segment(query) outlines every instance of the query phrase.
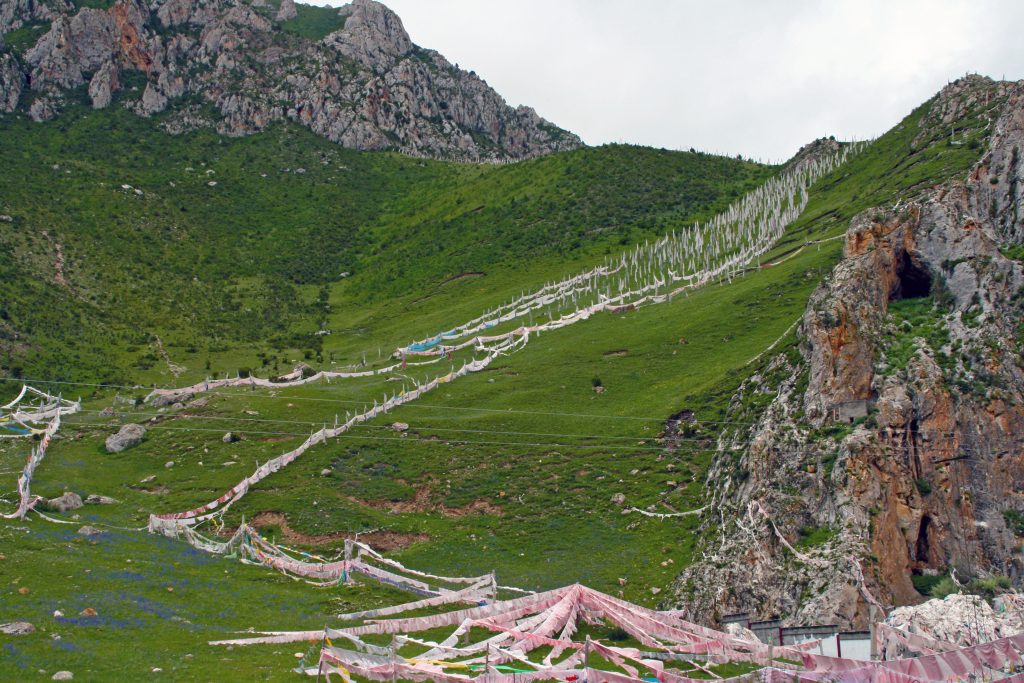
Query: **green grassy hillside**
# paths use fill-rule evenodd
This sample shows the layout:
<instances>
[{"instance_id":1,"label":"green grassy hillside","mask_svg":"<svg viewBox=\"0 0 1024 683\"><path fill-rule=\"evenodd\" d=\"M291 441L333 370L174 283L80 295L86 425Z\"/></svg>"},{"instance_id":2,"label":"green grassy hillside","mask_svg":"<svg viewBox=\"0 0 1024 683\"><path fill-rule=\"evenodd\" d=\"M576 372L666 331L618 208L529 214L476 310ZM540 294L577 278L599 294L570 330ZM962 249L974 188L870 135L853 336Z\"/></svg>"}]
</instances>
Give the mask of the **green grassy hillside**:
<instances>
[{"instance_id":1,"label":"green grassy hillside","mask_svg":"<svg viewBox=\"0 0 1024 683\"><path fill-rule=\"evenodd\" d=\"M259 136L231 140L205 131L171 138L158 125L115 108L100 113L79 109L52 125L40 126L20 117L0 117L0 155L6 161L0 179L0 213L14 218L0 229L0 248L9 257L0 262L0 366L35 378L165 382L169 378L153 372L156 335L175 359L197 372L238 369L232 358L351 350L359 335L313 336L327 320L344 332L353 320L381 319L380 309L458 290L479 307L481 298L505 296L529 284L558 276L624 245L713 214L766 178L772 169L731 159L626 147L587 149L510 166L469 166L345 150L295 126L279 126ZM342 316L331 316L331 304L352 307Z\"/></svg>"},{"instance_id":2,"label":"green grassy hillside","mask_svg":"<svg viewBox=\"0 0 1024 683\"><path fill-rule=\"evenodd\" d=\"M178 511L209 500L319 427L410 381L383 377L268 391L219 390L204 408L162 411L134 402L147 392L132 383L177 385L245 366L264 376L307 356L312 365L375 364L398 345L425 336L632 243L709 215L774 171L737 160L623 147L583 150L508 167L459 166L341 150L287 127L238 141L202 134L171 139L132 117L82 112L49 128L1 118L4 158L17 159L17 172L0 174L4 249L14 257L3 261L4 340L23 372L86 399L86 411L68 421L37 474L32 490L51 497L65 490L114 496L119 505L82 508L78 521L138 529L150 513ZM536 589L578 581L649 605L693 557L695 517L660 520L623 513L610 497L623 492L629 505L666 512L698 508L717 424L740 381L762 365L751 362L797 321L812 290L840 257L841 240L803 249L780 265L624 315L606 315L534 338L525 349L311 452L251 490L224 518L229 527L254 517L270 536L330 553L338 548L337 532L389 531L394 556L419 569L465 575L497 570L501 582ZM235 676L240 680L290 680L295 646L215 651L204 642L243 629L316 628L345 608L400 600L371 586L319 590L137 531L116 530L92 543L40 520L0 526L4 541L2 616L32 620L45 630L6 645L0 677L68 667L85 680L150 676L154 666L187 678ZM812 189L810 204L767 260L792 254L808 240L840 235L854 214L963 172L980 154L978 143L950 146L926 125L930 102ZM102 440L124 421L151 421L145 443L118 455L105 454ZM13 486L26 444L0 443L0 466ZM697 420L681 434L664 435L666 417L686 408ZM54 608L72 615L97 604L101 620L53 620ZM53 239L63 246L67 287L55 282ZM176 380L153 341L158 334L171 361L187 368ZM964 118L972 140L983 139L979 111ZM87 143L115 124L104 147ZM407 370L419 379L448 368ZM393 420L410 424L405 434L386 428ZM792 332L779 349L794 352ZM229 429L244 440L224 444ZM125 653L125 637L140 645Z\"/></svg>"}]
</instances>

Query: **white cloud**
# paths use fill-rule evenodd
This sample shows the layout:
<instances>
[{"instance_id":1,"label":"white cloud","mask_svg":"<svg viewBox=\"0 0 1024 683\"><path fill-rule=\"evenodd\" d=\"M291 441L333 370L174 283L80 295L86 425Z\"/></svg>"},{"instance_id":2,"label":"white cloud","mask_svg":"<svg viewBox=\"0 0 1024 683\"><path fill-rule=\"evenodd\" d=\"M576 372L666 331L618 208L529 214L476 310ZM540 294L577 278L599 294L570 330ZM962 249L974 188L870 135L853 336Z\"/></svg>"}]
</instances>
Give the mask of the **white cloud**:
<instances>
[{"instance_id":1,"label":"white cloud","mask_svg":"<svg viewBox=\"0 0 1024 683\"><path fill-rule=\"evenodd\" d=\"M1024 50L1020 49L1020 27L1024 25L1024 3L1016 0L637 0L627 2L606 0L387 0L387 4L400 15L413 40L478 73L513 105L528 104L551 121L579 134L589 145L618 141L672 148L695 148L776 160L786 158L805 142L824 135L865 138L881 134L950 81L968 72L1018 79L1024 77Z\"/></svg>"}]
</instances>

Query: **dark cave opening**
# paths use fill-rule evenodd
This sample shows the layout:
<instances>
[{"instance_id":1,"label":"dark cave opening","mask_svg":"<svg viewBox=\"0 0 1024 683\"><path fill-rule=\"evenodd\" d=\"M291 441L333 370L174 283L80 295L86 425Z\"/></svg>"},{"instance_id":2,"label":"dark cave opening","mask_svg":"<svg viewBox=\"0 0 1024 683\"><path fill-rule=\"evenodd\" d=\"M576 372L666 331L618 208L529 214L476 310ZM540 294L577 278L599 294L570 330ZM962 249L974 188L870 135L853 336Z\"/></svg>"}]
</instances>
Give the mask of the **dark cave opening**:
<instances>
[{"instance_id":1,"label":"dark cave opening","mask_svg":"<svg viewBox=\"0 0 1024 683\"><path fill-rule=\"evenodd\" d=\"M920 562L927 562L929 557L930 550L929 537L929 528L931 524L930 516L926 515L921 520L919 528L915 551L915 559Z\"/></svg>"},{"instance_id":2,"label":"dark cave opening","mask_svg":"<svg viewBox=\"0 0 1024 683\"><path fill-rule=\"evenodd\" d=\"M930 295L932 286L932 278L926 266L915 261L908 252L903 251L898 272L899 278L892 295L892 299L908 299L923 298Z\"/></svg>"}]
</instances>

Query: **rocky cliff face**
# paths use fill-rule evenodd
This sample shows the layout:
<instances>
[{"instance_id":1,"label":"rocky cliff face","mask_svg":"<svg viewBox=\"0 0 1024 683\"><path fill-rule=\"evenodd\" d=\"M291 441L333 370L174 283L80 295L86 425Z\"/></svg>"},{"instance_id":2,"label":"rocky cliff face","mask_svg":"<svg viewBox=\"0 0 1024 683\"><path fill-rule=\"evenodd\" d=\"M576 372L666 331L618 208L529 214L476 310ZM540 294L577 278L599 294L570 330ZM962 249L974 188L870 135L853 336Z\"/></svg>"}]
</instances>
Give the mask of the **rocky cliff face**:
<instances>
[{"instance_id":1,"label":"rocky cliff face","mask_svg":"<svg viewBox=\"0 0 1024 683\"><path fill-rule=\"evenodd\" d=\"M979 97L1006 97L1006 104L992 126L988 149L966 178L922 192L910 203L871 210L855 218L847 231L843 259L812 296L799 327L800 348L771 359L765 370L745 383L733 401L733 418L755 424L725 436L708 482L714 498L705 528L719 530L700 561L685 572L676 583L676 600L703 619L738 610L787 616L790 621L865 626L873 603L884 607L920 601L911 579L913 574L1006 575L1021 583L1024 497L1024 381L1021 315L1024 308L1024 270L1019 260L1023 218L1020 156L1024 149L1024 84L994 84L986 79L965 79L947 88L932 107L928 123L947 126ZM745 414L744 397L766 392L774 396L767 411Z\"/></svg>"},{"instance_id":2,"label":"rocky cliff face","mask_svg":"<svg viewBox=\"0 0 1024 683\"><path fill-rule=\"evenodd\" d=\"M579 138L543 120L529 107L512 108L480 78L455 67L437 53L414 46L397 15L374 0L355 0L339 10L342 27L315 42L281 29L298 14L294 2L285 0L276 8L261 0L119 0L106 10L85 8L75 12L60 0L0 0L0 24L5 32L30 22L50 21L50 28L24 55L0 54L0 107L11 112L21 103L38 122L53 118L66 106L71 90L85 85L93 107L104 108L119 100L143 117L169 111L162 124L172 133L207 126L229 135L248 135L284 118L295 121L334 141L358 149L394 149L413 154L477 161L521 159L580 146ZM144 83L122 92L125 83L136 81L144 75Z\"/></svg>"}]
</instances>

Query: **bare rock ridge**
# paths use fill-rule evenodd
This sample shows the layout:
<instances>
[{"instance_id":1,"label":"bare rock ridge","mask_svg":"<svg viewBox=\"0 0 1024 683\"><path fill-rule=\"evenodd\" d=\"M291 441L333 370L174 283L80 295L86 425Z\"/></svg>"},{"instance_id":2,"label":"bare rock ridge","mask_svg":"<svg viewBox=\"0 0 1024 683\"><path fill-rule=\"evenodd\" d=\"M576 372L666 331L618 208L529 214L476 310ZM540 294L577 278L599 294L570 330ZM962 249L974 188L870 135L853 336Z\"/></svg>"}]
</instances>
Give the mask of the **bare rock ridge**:
<instances>
[{"instance_id":1,"label":"bare rock ridge","mask_svg":"<svg viewBox=\"0 0 1024 683\"><path fill-rule=\"evenodd\" d=\"M713 535L699 560L676 580L675 601L709 620L730 612L753 611L763 617L786 616L791 623L837 623L846 627L865 627L874 603L886 607L922 601L912 581L913 575L1008 576L1019 585L1024 575L1024 377L1021 317L1024 306L1024 267L1003 253L1024 243L1022 152L1024 148L1024 83L997 83L976 76L951 84L939 95L923 125L947 126L961 117L962 109L987 98L1004 103L992 121L988 148L967 177L921 191L911 201L867 211L854 218L848 230L842 260L812 296L799 326L800 352L777 355L733 397L732 419L754 423L725 437L706 484L714 499L704 527ZM743 399L760 394L775 396L766 410L746 411ZM902 321L889 315L894 310L912 310Z\"/></svg>"},{"instance_id":2,"label":"bare rock ridge","mask_svg":"<svg viewBox=\"0 0 1024 683\"><path fill-rule=\"evenodd\" d=\"M160 124L172 134L206 126L226 135L249 135L276 121L292 120L344 146L369 150L394 149L408 154L472 161L518 160L581 146L579 138L542 119L529 107L512 108L476 74L458 69L437 52L416 47L396 14L375 0L355 0L339 9L338 29L316 41L286 30L300 12L293 0L282 0L278 7L261 0L117 0L108 9L76 8L62 0L0 0L0 35L24 27L36 27L38 34L31 46L18 52L0 42L0 111L26 110L37 122L57 117L74 95L69 92L84 85L93 107L126 106L143 117L165 112Z\"/></svg>"}]
</instances>

